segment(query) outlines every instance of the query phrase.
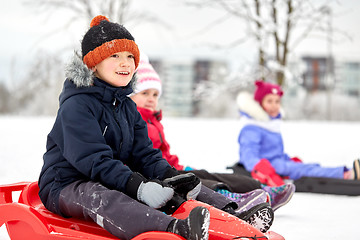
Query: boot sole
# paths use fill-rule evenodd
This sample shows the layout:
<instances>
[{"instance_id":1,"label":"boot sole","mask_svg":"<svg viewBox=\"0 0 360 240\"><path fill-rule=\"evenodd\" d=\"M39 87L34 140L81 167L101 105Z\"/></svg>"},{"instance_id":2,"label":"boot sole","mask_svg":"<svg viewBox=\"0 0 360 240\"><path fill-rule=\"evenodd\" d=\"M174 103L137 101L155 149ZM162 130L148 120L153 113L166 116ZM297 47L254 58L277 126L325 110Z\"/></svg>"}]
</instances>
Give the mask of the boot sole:
<instances>
[{"instance_id":1,"label":"boot sole","mask_svg":"<svg viewBox=\"0 0 360 240\"><path fill-rule=\"evenodd\" d=\"M252 208L248 211L244 213L243 213L238 217L240 218L259 230L264 233L270 228L273 222L274 218L274 213L271 207L268 203L262 203Z\"/></svg>"}]
</instances>

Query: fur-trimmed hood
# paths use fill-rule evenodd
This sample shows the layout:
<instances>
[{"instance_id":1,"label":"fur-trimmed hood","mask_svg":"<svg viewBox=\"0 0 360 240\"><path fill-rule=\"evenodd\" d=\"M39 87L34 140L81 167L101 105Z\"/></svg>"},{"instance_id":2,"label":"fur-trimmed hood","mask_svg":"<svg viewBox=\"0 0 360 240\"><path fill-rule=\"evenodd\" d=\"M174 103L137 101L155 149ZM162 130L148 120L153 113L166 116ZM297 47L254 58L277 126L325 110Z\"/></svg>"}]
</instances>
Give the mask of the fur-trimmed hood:
<instances>
[{"instance_id":1,"label":"fur-trimmed hood","mask_svg":"<svg viewBox=\"0 0 360 240\"><path fill-rule=\"evenodd\" d=\"M78 52L74 52L72 59L69 64L66 65L65 70L65 77L70 80L78 87L89 87L93 85L95 76L93 71L86 66ZM133 90L134 89L135 89L136 80L135 82L136 72L129 84Z\"/></svg>"},{"instance_id":2,"label":"fur-trimmed hood","mask_svg":"<svg viewBox=\"0 0 360 240\"><path fill-rule=\"evenodd\" d=\"M247 115L255 120L262 121L268 121L272 119L260 105L257 101L255 101L252 95L248 92L243 91L239 93L236 99L236 103L238 108L241 113ZM285 114L283 108L280 108L280 113L278 117L275 118L283 118Z\"/></svg>"},{"instance_id":3,"label":"fur-trimmed hood","mask_svg":"<svg viewBox=\"0 0 360 240\"><path fill-rule=\"evenodd\" d=\"M284 110L280 109L280 113L277 117L273 118L268 115L265 110L261 107L259 103L255 101L253 97L250 93L246 92L240 92L238 95L236 100L238 108L242 117L240 122L242 127L250 125L256 126L267 130L272 132L276 132L281 133L281 124L282 120L281 119L283 115L283 111Z\"/></svg>"},{"instance_id":4,"label":"fur-trimmed hood","mask_svg":"<svg viewBox=\"0 0 360 240\"><path fill-rule=\"evenodd\" d=\"M78 53L75 52L70 63L66 65L65 69L65 73L66 79L62 92L60 96L60 105L68 98L74 95L79 94L85 93L90 94L94 94L102 98L103 101L113 101L114 97L120 100L121 96L125 97L133 92L133 90L135 83L135 74L130 82L127 86L123 87L114 87L98 78L94 74L94 72L85 65Z\"/></svg>"},{"instance_id":5,"label":"fur-trimmed hood","mask_svg":"<svg viewBox=\"0 0 360 240\"><path fill-rule=\"evenodd\" d=\"M269 115L265 112L258 102L256 102L251 94L247 92L240 92L237 97L236 100L237 105L240 112L244 113L250 117L256 120L263 121L269 121L270 119Z\"/></svg>"},{"instance_id":6,"label":"fur-trimmed hood","mask_svg":"<svg viewBox=\"0 0 360 240\"><path fill-rule=\"evenodd\" d=\"M82 60L81 56L76 52L74 52L72 59L69 64L66 65L65 70L65 77L70 80L78 87L89 87L93 85L94 72L86 66Z\"/></svg>"}]
</instances>

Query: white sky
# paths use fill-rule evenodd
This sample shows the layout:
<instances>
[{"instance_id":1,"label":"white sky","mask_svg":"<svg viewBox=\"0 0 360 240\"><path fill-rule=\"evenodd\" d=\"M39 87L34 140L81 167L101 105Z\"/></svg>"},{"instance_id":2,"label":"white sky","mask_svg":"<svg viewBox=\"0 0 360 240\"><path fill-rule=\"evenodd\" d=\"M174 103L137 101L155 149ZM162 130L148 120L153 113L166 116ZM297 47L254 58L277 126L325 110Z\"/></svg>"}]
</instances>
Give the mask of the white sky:
<instances>
[{"instance_id":1,"label":"white sky","mask_svg":"<svg viewBox=\"0 0 360 240\"><path fill-rule=\"evenodd\" d=\"M201 35L196 31L201 29L213 20L215 11L209 11L205 12L198 9L181 7L176 1L156 0L138 0L133 4L138 11L147 9L174 26L171 33L162 28L154 27L148 24L131 28L126 26L134 36L139 46L150 56L171 56L175 58L197 56L204 56L242 62L252 61L256 50L250 41L230 51L217 51L202 46L209 38L217 42L229 42L243 30L235 28L231 23L225 27L218 29L216 33L210 32ZM0 55L0 80L10 82L10 75L16 79L26 72L26 67L39 49L52 50L58 50L66 47L75 48L79 47L80 40L88 25L73 27L68 32L55 34L50 38L43 38L51 31L57 31L61 27L61 23L66 16L59 14L48 21L46 14L35 13L34 9L24 6L20 0L0 0L0 30L1 34ZM353 41L348 40L336 42L332 45L333 54L336 58L356 60L360 60L360 29L358 25L360 21L360 0L338 0L334 12L336 12L333 22L333 26L346 32L351 35ZM296 48L295 55L308 54L316 55L327 54L328 47L325 41L315 40L306 40Z\"/></svg>"}]
</instances>

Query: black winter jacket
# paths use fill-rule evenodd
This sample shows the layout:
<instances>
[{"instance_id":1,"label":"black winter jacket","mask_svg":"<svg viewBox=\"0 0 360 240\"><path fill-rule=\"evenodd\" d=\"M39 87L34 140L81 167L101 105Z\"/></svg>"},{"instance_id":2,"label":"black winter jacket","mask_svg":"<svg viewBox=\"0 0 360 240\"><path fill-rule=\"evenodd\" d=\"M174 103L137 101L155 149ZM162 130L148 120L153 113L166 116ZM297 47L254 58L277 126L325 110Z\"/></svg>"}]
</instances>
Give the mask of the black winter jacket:
<instances>
[{"instance_id":1,"label":"black winter jacket","mask_svg":"<svg viewBox=\"0 0 360 240\"><path fill-rule=\"evenodd\" d=\"M47 138L46 152L43 157L44 161L39 180L39 195L46 208L61 215L58 204L60 191L69 184L77 180L96 181L109 188L121 191L133 197L137 190L138 186L143 179L136 172L140 173L147 178L156 178L163 179L166 172L171 168L158 149L154 149L151 141L148 137L147 126L138 112L135 104L127 95L132 92L132 81L128 86L117 88L112 86L101 80L94 77L91 72L83 63L81 59L75 56L72 64L67 67L67 78L64 83L64 87L60 96L60 107L53 127Z\"/></svg>"}]
</instances>

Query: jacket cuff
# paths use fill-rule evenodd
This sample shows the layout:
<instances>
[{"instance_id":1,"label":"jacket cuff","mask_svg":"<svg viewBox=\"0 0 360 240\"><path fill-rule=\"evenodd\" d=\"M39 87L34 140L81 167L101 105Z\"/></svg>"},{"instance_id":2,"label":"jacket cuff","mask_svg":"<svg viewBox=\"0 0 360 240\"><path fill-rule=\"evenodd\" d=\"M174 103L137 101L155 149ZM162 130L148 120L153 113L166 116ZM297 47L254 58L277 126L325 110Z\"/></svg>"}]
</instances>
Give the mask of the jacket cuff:
<instances>
[{"instance_id":1,"label":"jacket cuff","mask_svg":"<svg viewBox=\"0 0 360 240\"><path fill-rule=\"evenodd\" d=\"M126 191L127 195L128 195L134 199L137 199L137 192L139 187L142 182L146 181L145 177L143 177L140 173L134 172L130 177L126 185Z\"/></svg>"},{"instance_id":2,"label":"jacket cuff","mask_svg":"<svg viewBox=\"0 0 360 240\"><path fill-rule=\"evenodd\" d=\"M167 178L170 178L176 176L180 174L174 167L169 167L171 168L168 168L163 177L161 180L163 180Z\"/></svg>"}]
</instances>

